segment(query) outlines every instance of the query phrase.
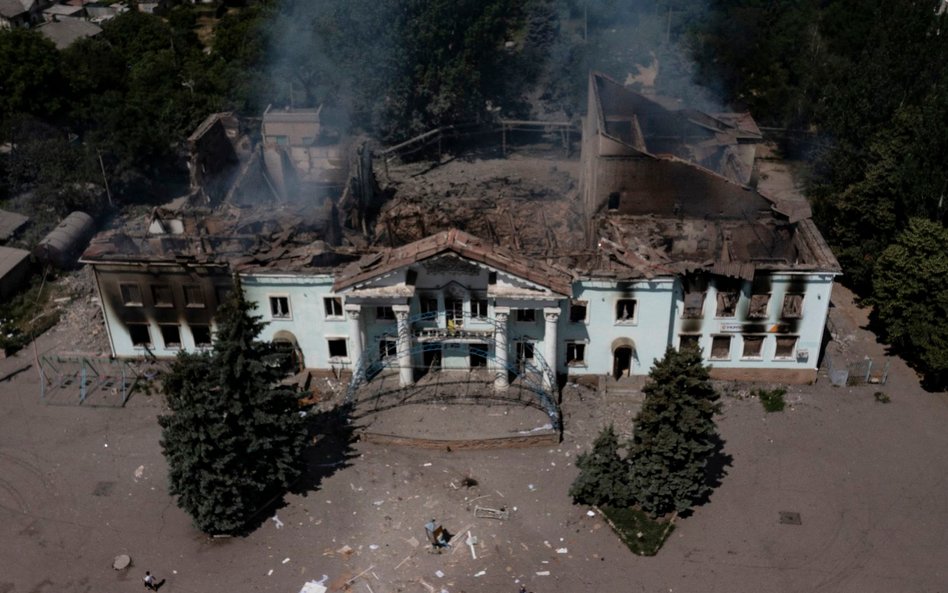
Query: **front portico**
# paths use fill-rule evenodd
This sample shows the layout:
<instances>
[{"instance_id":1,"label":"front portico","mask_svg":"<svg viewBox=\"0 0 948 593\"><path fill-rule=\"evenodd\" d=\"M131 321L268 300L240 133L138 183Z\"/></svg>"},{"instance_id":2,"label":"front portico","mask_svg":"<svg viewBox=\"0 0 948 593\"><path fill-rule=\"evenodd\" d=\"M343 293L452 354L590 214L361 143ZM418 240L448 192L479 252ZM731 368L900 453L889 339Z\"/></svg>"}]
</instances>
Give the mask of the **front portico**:
<instances>
[{"instance_id":1,"label":"front portico","mask_svg":"<svg viewBox=\"0 0 948 593\"><path fill-rule=\"evenodd\" d=\"M451 230L355 263L335 281L334 292L345 297L354 366L352 383L355 388L382 373L390 375L397 370L400 388L410 388L419 378L434 372L491 373L494 393L504 393L513 381L531 385L530 391L542 391L547 397L556 385L557 327L561 312L569 303L570 283L567 273L541 263L527 262L461 231Z\"/></svg>"}]
</instances>

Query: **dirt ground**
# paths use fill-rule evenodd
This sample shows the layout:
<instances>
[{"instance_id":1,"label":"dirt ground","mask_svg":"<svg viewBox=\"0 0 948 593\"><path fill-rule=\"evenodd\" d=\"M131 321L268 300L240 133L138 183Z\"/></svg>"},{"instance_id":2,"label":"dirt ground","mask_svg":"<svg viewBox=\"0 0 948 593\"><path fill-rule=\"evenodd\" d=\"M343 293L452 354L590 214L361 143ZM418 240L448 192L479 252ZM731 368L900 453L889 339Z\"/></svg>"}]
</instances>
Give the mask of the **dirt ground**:
<instances>
[{"instance_id":1,"label":"dirt ground","mask_svg":"<svg viewBox=\"0 0 948 593\"><path fill-rule=\"evenodd\" d=\"M314 460L309 491L288 496L285 505L248 537L210 540L196 532L166 492L166 467L158 446L160 397L136 394L124 408L42 404L33 367L0 382L0 593L139 591L145 569L166 580L161 592L274 591L297 593L306 581L323 579L334 590L348 583L358 593L516 591L521 582L537 593L668 591L705 593L745 591L934 592L948 589L948 498L944 494L948 479L948 395L922 392L914 372L893 359L887 386L833 387L823 378L813 386L791 387L787 411L767 415L742 384L728 387L719 424L731 462L722 483L708 502L678 522L676 532L656 558L634 557L598 518L571 504L567 491L575 472L573 461L605 422L615 421L627 428L628 408L620 399L598 401L594 393L571 388L564 393L565 440L555 447L477 451L422 450L357 443L340 459ZM865 312L853 306L849 293L837 287L831 326L847 357L883 356L883 349L864 328ZM434 516L460 538L440 556L425 551L423 524ZM493 427L490 412L468 407L438 411L440 422ZM0 362L0 379L32 363L31 350ZM508 521L474 518L476 505L509 509ZM61 346L68 333L62 330L40 338L39 352ZM112 559L118 554L130 554L134 565L127 571L112 570ZM780 524L779 512L800 512L801 525ZM878 403L872 394L882 389L892 403ZM473 552L464 542L468 532L477 539Z\"/></svg>"}]
</instances>

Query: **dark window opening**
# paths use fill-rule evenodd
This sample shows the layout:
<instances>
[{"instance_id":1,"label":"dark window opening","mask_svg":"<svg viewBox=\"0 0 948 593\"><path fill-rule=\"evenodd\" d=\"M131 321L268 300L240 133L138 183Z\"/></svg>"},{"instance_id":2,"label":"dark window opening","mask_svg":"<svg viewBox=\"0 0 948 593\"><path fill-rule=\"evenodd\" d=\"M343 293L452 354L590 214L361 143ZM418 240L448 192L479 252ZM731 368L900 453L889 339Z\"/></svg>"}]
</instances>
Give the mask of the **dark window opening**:
<instances>
[{"instance_id":1,"label":"dark window opening","mask_svg":"<svg viewBox=\"0 0 948 593\"><path fill-rule=\"evenodd\" d=\"M471 310L471 316L474 318L486 318L488 315L488 302L486 298L478 297L476 298L472 297L470 306Z\"/></svg>"},{"instance_id":2,"label":"dark window opening","mask_svg":"<svg viewBox=\"0 0 948 593\"><path fill-rule=\"evenodd\" d=\"M748 312L748 318L753 319L764 319L768 317L768 307L770 299L770 294L755 294L751 296Z\"/></svg>"},{"instance_id":3,"label":"dark window opening","mask_svg":"<svg viewBox=\"0 0 948 593\"><path fill-rule=\"evenodd\" d=\"M739 298L739 293L735 291L733 292L718 292L717 297L717 302L716 317L735 317L737 305Z\"/></svg>"},{"instance_id":4,"label":"dark window opening","mask_svg":"<svg viewBox=\"0 0 948 593\"><path fill-rule=\"evenodd\" d=\"M150 347L152 343L148 324L128 324L129 333L133 346L140 347Z\"/></svg>"},{"instance_id":5,"label":"dark window opening","mask_svg":"<svg viewBox=\"0 0 948 593\"><path fill-rule=\"evenodd\" d=\"M395 314L392 306L377 306L376 309L376 320L384 320L388 321L395 320Z\"/></svg>"},{"instance_id":6,"label":"dark window opening","mask_svg":"<svg viewBox=\"0 0 948 593\"><path fill-rule=\"evenodd\" d=\"M587 302L583 301L573 301L570 306L570 314L569 320L573 323L585 323L587 316Z\"/></svg>"},{"instance_id":7,"label":"dark window opening","mask_svg":"<svg viewBox=\"0 0 948 593\"><path fill-rule=\"evenodd\" d=\"M329 355L330 358L344 358L348 357L347 342L346 338L332 338L327 340Z\"/></svg>"},{"instance_id":8,"label":"dark window opening","mask_svg":"<svg viewBox=\"0 0 948 593\"><path fill-rule=\"evenodd\" d=\"M487 365L487 344L471 344L469 348L470 368L485 368Z\"/></svg>"},{"instance_id":9,"label":"dark window opening","mask_svg":"<svg viewBox=\"0 0 948 593\"><path fill-rule=\"evenodd\" d=\"M762 351L764 340L764 336L743 336L743 347L742 358L760 358L762 355Z\"/></svg>"},{"instance_id":10,"label":"dark window opening","mask_svg":"<svg viewBox=\"0 0 948 593\"><path fill-rule=\"evenodd\" d=\"M212 341L210 327L209 325L191 325L190 327L193 339L196 347L202 348L211 346Z\"/></svg>"},{"instance_id":11,"label":"dark window opening","mask_svg":"<svg viewBox=\"0 0 948 593\"><path fill-rule=\"evenodd\" d=\"M464 302L460 299L445 299L445 310L447 323L456 327L463 325L464 309Z\"/></svg>"},{"instance_id":12,"label":"dark window opening","mask_svg":"<svg viewBox=\"0 0 948 593\"><path fill-rule=\"evenodd\" d=\"M343 317L343 310L342 299L339 297L324 297L324 309L326 318L337 317Z\"/></svg>"},{"instance_id":13,"label":"dark window opening","mask_svg":"<svg viewBox=\"0 0 948 593\"><path fill-rule=\"evenodd\" d=\"M788 319L793 318L802 318L803 294L786 294L784 298L781 316Z\"/></svg>"},{"instance_id":14,"label":"dark window opening","mask_svg":"<svg viewBox=\"0 0 948 593\"><path fill-rule=\"evenodd\" d=\"M607 206L609 210L618 210L620 203L620 192L611 192L608 197L608 206Z\"/></svg>"},{"instance_id":15,"label":"dark window opening","mask_svg":"<svg viewBox=\"0 0 948 593\"><path fill-rule=\"evenodd\" d=\"M430 344L426 344L423 348L423 364L426 369L436 369L441 367L442 353L442 349L440 345Z\"/></svg>"},{"instance_id":16,"label":"dark window opening","mask_svg":"<svg viewBox=\"0 0 948 593\"><path fill-rule=\"evenodd\" d=\"M690 292L685 294L684 299L683 318L703 318L703 305L705 297L705 292Z\"/></svg>"},{"instance_id":17,"label":"dark window opening","mask_svg":"<svg viewBox=\"0 0 948 593\"><path fill-rule=\"evenodd\" d=\"M686 349L692 349L699 350L700 344L700 336L698 335L684 334L680 336L679 351L682 351Z\"/></svg>"},{"instance_id":18,"label":"dark window opening","mask_svg":"<svg viewBox=\"0 0 948 593\"><path fill-rule=\"evenodd\" d=\"M785 359L794 357L794 352L798 338L794 336L785 336L781 337L779 335L776 339L776 346L774 358L780 358Z\"/></svg>"},{"instance_id":19,"label":"dark window opening","mask_svg":"<svg viewBox=\"0 0 948 593\"><path fill-rule=\"evenodd\" d=\"M154 305L157 307L174 307L173 293L171 287L166 285L153 285L151 286Z\"/></svg>"},{"instance_id":20,"label":"dark window opening","mask_svg":"<svg viewBox=\"0 0 948 593\"><path fill-rule=\"evenodd\" d=\"M417 271L410 269L406 273L406 277L405 284L409 286L414 286L417 281Z\"/></svg>"},{"instance_id":21,"label":"dark window opening","mask_svg":"<svg viewBox=\"0 0 948 593\"><path fill-rule=\"evenodd\" d=\"M421 312L425 317L427 319L432 319L438 314L438 299L433 296L422 296L420 300Z\"/></svg>"},{"instance_id":22,"label":"dark window opening","mask_svg":"<svg viewBox=\"0 0 948 593\"><path fill-rule=\"evenodd\" d=\"M123 303L127 306L142 306L142 299L140 287L136 284L121 284L120 287Z\"/></svg>"},{"instance_id":23,"label":"dark window opening","mask_svg":"<svg viewBox=\"0 0 948 593\"><path fill-rule=\"evenodd\" d=\"M534 344L530 342L516 342L516 354L517 360L521 362L526 361L532 361L534 358Z\"/></svg>"},{"instance_id":24,"label":"dark window opening","mask_svg":"<svg viewBox=\"0 0 948 593\"><path fill-rule=\"evenodd\" d=\"M585 354L586 344L579 342L567 342L566 347L566 357L568 365L580 365L585 364Z\"/></svg>"},{"instance_id":25,"label":"dark window opening","mask_svg":"<svg viewBox=\"0 0 948 593\"><path fill-rule=\"evenodd\" d=\"M619 299L616 304L616 322L631 322L635 320L637 301L633 299Z\"/></svg>"},{"instance_id":26,"label":"dark window opening","mask_svg":"<svg viewBox=\"0 0 948 593\"><path fill-rule=\"evenodd\" d=\"M730 359L730 352L731 336L715 336L712 338L711 359L725 360Z\"/></svg>"},{"instance_id":27,"label":"dark window opening","mask_svg":"<svg viewBox=\"0 0 948 593\"><path fill-rule=\"evenodd\" d=\"M201 287L197 285L185 285L183 289L186 307L201 308L205 306L205 301L203 291Z\"/></svg>"},{"instance_id":28,"label":"dark window opening","mask_svg":"<svg viewBox=\"0 0 948 593\"><path fill-rule=\"evenodd\" d=\"M176 349L181 347L180 329L178 325L169 325L163 324L159 326L161 331L162 339L166 349Z\"/></svg>"},{"instance_id":29,"label":"dark window opening","mask_svg":"<svg viewBox=\"0 0 948 593\"><path fill-rule=\"evenodd\" d=\"M519 322L535 322L536 318L536 309L516 309L516 320Z\"/></svg>"},{"instance_id":30,"label":"dark window opening","mask_svg":"<svg viewBox=\"0 0 948 593\"><path fill-rule=\"evenodd\" d=\"M289 318L290 314L288 297L269 297L271 316L273 318Z\"/></svg>"},{"instance_id":31,"label":"dark window opening","mask_svg":"<svg viewBox=\"0 0 948 593\"><path fill-rule=\"evenodd\" d=\"M488 284L491 285L495 285L497 282L497 272L488 272Z\"/></svg>"}]
</instances>

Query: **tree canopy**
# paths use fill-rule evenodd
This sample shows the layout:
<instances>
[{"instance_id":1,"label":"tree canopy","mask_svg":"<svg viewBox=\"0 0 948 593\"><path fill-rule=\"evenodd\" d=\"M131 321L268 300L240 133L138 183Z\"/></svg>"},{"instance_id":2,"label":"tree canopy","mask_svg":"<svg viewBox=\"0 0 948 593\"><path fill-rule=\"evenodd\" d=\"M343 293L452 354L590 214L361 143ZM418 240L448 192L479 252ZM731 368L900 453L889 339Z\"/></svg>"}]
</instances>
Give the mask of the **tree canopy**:
<instances>
[{"instance_id":1,"label":"tree canopy","mask_svg":"<svg viewBox=\"0 0 948 593\"><path fill-rule=\"evenodd\" d=\"M707 465L719 446L714 416L719 410L718 395L710 381L707 367L703 366L701 354L694 348L685 348L680 351L669 348L662 360L656 362L649 375L649 381L644 389L645 401L635 420L635 430L628 457L630 465L630 484L636 500L642 509L654 515L686 510L712 489L707 478Z\"/></svg>"},{"instance_id":2,"label":"tree canopy","mask_svg":"<svg viewBox=\"0 0 948 593\"><path fill-rule=\"evenodd\" d=\"M211 353L181 353L163 381L170 413L158 418L162 429L161 447L169 465L170 494L177 497L177 504L191 516L197 529L209 534L238 534L244 531L266 504L287 489L301 474L303 466L301 455L306 439L306 425L299 413L297 390L278 384L283 377L281 356L272 346L257 339L263 326L258 317L250 315L252 305L244 298L239 282L217 314L217 331Z\"/></svg>"}]
</instances>

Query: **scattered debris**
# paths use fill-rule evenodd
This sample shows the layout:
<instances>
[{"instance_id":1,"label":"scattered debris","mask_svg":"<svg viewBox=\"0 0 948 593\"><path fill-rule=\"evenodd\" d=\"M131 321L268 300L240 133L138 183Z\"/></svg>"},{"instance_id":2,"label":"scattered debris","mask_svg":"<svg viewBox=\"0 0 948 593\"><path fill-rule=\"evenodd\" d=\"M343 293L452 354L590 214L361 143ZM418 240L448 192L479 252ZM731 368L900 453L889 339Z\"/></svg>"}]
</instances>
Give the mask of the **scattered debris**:
<instances>
[{"instance_id":1,"label":"scattered debris","mask_svg":"<svg viewBox=\"0 0 948 593\"><path fill-rule=\"evenodd\" d=\"M442 578L446 575L440 570L436 570L434 574L439 578Z\"/></svg>"},{"instance_id":2,"label":"scattered debris","mask_svg":"<svg viewBox=\"0 0 948 593\"><path fill-rule=\"evenodd\" d=\"M555 551L559 554L567 554L568 552L568 548L562 547L564 548L559 548Z\"/></svg>"},{"instance_id":3,"label":"scattered debris","mask_svg":"<svg viewBox=\"0 0 948 593\"><path fill-rule=\"evenodd\" d=\"M476 552L474 547L477 543L477 538L473 536L469 530L468 535L465 541L469 548L471 552L472 559L476 560L477 558Z\"/></svg>"},{"instance_id":4,"label":"scattered debris","mask_svg":"<svg viewBox=\"0 0 948 593\"><path fill-rule=\"evenodd\" d=\"M509 519L509 511L504 507L497 509L487 507L483 507L476 505L474 511L475 518L486 518L504 520Z\"/></svg>"},{"instance_id":5,"label":"scattered debris","mask_svg":"<svg viewBox=\"0 0 948 593\"><path fill-rule=\"evenodd\" d=\"M282 561L282 564L287 564L290 560L289 556Z\"/></svg>"},{"instance_id":6,"label":"scattered debris","mask_svg":"<svg viewBox=\"0 0 948 593\"><path fill-rule=\"evenodd\" d=\"M538 576L548 576L550 575L550 571L539 571L535 573Z\"/></svg>"},{"instance_id":7,"label":"scattered debris","mask_svg":"<svg viewBox=\"0 0 948 593\"><path fill-rule=\"evenodd\" d=\"M481 570L473 575L474 577L478 577L483 576L486 574L486 570Z\"/></svg>"},{"instance_id":8,"label":"scattered debris","mask_svg":"<svg viewBox=\"0 0 948 593\"><path fill-rule=\"evenodd\" d=\"M275 514L271 519L275 524L276 529L281 529L284 525L284 524L279 518L277 514Z\"/></svg>"}]
</instances>

